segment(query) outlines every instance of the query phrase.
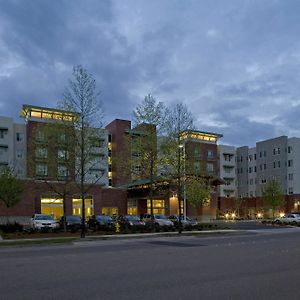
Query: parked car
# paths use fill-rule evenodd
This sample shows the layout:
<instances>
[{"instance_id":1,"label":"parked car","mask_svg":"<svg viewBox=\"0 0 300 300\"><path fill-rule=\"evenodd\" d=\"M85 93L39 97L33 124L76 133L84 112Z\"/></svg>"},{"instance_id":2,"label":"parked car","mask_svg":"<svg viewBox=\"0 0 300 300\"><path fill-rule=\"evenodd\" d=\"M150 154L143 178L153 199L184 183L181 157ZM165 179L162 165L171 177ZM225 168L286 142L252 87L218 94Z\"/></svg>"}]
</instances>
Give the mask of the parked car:
<instances>
[{"instance_id":1,"label":"parked car","mask_svg":"<svg viewBox=\"0 0 300 300\"><path fill-rule=\"evenodd\" d=\"M64 229L64 220L66 220L66 224L67 230L74 231L79 231L77 230L81 229L81 218L78 216L68 215L66 216L62 216L59 221L60 229Z\"/></svg>"},{"instance_id":2,"label":"parked car","mask_svg":"<svg viewBox=\"0 0 300 300\"><path fill-rule=\"evenodd\" d=\"M155 228L156 231L165 230L174 230L175 228L174 223L165 216L160 214L154 214L151 218L151 214L146 214L144 215L143 216L143 222L144 220L146 224L149 227L152 221L153 220Z\"/></svg>"},{"instance_id":3,"label":"parked car","mask_svg":"<svg viewBox=\"0 0 300 300\"><path fill-rule=\"evenodd\" d=\"M114 231L116 222L112 219L112 217L105 215L92 215L88 220L87 225L89 229L98 230L110 231Z\"/></svg>"},{"instance_id":4,"label":"parked car","mask_svg":"<svg viewBox=\"0 0 300 300\"><path fill-rule=\"evenodd\" d=\"M122 215L117 218L117 222L118 222L122 231L127 230L135 231L140 230L140 231L145 230L145 226L146 226L145 222L140 219L139 217L131 215L126 215L122 216Z\"/></svg>"},{"instance_id":5,"label":"parked car","mask_svg":"<svg viewBox=\"0 0 300 300\"><path fill-rule=\"evenodd\" d=\"M197 220L195 219L189 218L191 217L186 217L186 220L188 224L187 223L187 228L190 229L197 229L199 224Z\"/></svg>"},{"instance_id":6,"label":"parked car","mask_svg":"<svg viewBox=\"0 0 300 300\"><path fill-rule=\"evenodd\" d=\"M30 228L33 230L41 231L56 230L59 228L59 225L54 219L51 215L45 214L34 214L31 219L30 222Z\"/></svg>"},{"instance_id":7,"label":"parked car","mask_svg":"<svg viewBox=\"0 0 300 300\"><path fill-rule=\"evenodd\" d=\"M274 221L275 223L280 224L287 224L296 225L300 224L300 214L292 213L294 214L288 214L282 217L276 218Z\"/></svg>"},{"instance_id":8,"label":"parked car","mask_svg":"<svg viewBox=\"0 0 300 300\"><path fill-rule=\"evenodd\" d=\"M179 225L179 216L175 215L172 215L167 218L172 221L175 227L178 229ZM181 217L181 225L183 229L186 229L188 224L187 219L186 221L182 215Z\"/></svg>"},{"instance_id":9,"label":"parked car","mask_svg":"<svg viewBox=\"0 0 300 300\"><path fill-rule=\"evenodd\" d=\"M182 228L188 230L196 229L198 225L198 222L195 220L188 217L181 216L181 218ZM179 225L179 216L176 215L172 215L167 218L173 222L175 227L178 229Z\"/></svg>"}]
</instances>

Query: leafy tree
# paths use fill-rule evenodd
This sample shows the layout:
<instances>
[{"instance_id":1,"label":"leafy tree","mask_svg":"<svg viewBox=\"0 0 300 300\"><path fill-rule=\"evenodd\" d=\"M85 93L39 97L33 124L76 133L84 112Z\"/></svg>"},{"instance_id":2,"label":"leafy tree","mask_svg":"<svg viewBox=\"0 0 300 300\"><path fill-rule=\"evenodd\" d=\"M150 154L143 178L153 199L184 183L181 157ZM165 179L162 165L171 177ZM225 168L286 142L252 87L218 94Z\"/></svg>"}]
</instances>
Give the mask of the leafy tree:
<instances>
[{"instance_id":1,"label":"leafy tree","mask_svg":"<svg viewBox=\"0 0 300 300\"><path fill-rule=\"evenodd\" d=\"M243 203L244 199L241 197L235 197L233 200L235 209L236 209L238 217L239 215L240 217L240 213L241 207Z\"/></svg>"},{"instance_id":2,"label":"leafy tree","mask_svg":"<svg viewBox=\"0 0 300 300\"><path fill-rule=\"evenodd\" d=\"M7 208L13 207L15 205L21 200L21 195L23 191L23 186L20 180L14 176L13 172L9 169L5 168L0 170L0 202L3 202Z\"/></svg>"},{"instance_id":3,"label":"leafy tree","mask_svg":"<svg viewBox=\"0 0 300 300\"><path fill-rule=\"evenodd\" d=\"M262 196L268 205L272 207L273 219L275 215L275 209L283 205L284 201L284 197L280 185L278 181L274 179L273 179L267 183L262 193Z\"/></svg>"},{"instance_id":4,"label":"leafy tree","mask_svg":"<svg viewBox=\"0 0 300 300\"><path fill-rule=\"evenodd\" d=\"M194 129L192 113L188 109L186 105L179 103L172 108L167 110L166 119L166 135L162 143L163 154L166 160L166 165L165 172L170 176L177 181L178 196L179 218L181 221L181 202L183 194L183 186L182 182L185 168L184 153L183 154L184 147L181 137L182 132ZM181 233L181 224L179 224L179 233Z\"/></svg>"},{"instance_id":5,"label":"leafy tree","mask_svg":"<svg viewBox=\"0 0 300 300\"><path fill-rule=\"evenodd\" d=\"M211 186L207 178L199 177L200 176L195 176L189 179L188 179L185 185L186 192L186 196L189 202L192 205L196 208L205 204L209 202L211 190Z\"/></svg>"},{"instance_id":6,"label":"leafy tree","mask_svg":"<svg viewBox=\"0 0 300 300\"><path fill-rule=\"evenodd\" d=\"M103 133L101 129L103 114L102 105L98 99L100 94L96 89L96 81L90 73L80 65L73 68L73 76L65 90L62 101L59 103L60 107L68 111L78 114L78 118L73 120L73 124L75 131L75 136L74 147L76 155L75 172L76 179L79 183L79 187L82 201L82 226L81 237L85 238L85 203L86 195L91 186L95 184L99 181L103 174L99 174L97 178L93 179L88 173L95 163L95 147L97 147Z\"/></svg>"}]
</instances>

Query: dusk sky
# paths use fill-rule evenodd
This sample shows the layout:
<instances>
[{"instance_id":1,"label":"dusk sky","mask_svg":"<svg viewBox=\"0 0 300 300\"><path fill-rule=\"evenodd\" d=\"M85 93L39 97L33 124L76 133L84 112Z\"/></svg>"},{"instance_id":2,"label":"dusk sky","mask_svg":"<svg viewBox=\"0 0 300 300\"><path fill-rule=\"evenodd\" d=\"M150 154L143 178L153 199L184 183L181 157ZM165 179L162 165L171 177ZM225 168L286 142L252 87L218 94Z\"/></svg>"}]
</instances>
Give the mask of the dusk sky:
<instances>
[{"instance_id":1,"label":"dusk sky","mask_svg":"<svg viewBox=\"0 0 300 300\"><path fill-rule=\"evenodd\" d=\"M73 66L81 64L93 75L101 92L100 98L105 108L105 124L116 118L131 119L132 110L150 93L158 100L169 106L181 102L185 103L193 113L197 129L224 134L219 143L225 144L254 146L257 141L284 135L300 137L299 119L300 115L300 0L223 0L217 1L191 0L132 0L100 1L0 0L0 115L12 117L18 122L22 103L55 108L72 73Z\"/></svg>"}]
</instances>

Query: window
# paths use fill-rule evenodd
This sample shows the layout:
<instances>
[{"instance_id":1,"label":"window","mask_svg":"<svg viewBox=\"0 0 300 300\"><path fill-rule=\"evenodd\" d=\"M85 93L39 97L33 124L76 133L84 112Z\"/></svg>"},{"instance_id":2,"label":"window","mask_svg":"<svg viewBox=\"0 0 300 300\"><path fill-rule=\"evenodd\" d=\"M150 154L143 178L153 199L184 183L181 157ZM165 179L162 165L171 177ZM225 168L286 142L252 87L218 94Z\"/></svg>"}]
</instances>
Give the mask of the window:
<instances>
[{"instance_id":1,"label":"window","mask_svg":"<svg viewBox=\"0 0 300 300\"><path fill-rule=\"evenodd\" d=\"M210 159L214 158L214 154L213 151L209 150L208 150L207 154L207 158Z\"/></svg>"},{"instance_id":2,"label":"window","mask_svg":"<svg viewBox=\"0 0 300 300\"><path fill-rule=\"evenodd\" d=\"M58 159L63 160L67 160L69 158L69 154L67 150L61 149L59 149L57 155Z\"/></svg>"},{"instance_id":3,"label":"window","mask_svg":"<svg viewBox=\"0 0 300 300\"><path fill-rule=\"evenodd\" d=\"M290 146L288 146L288 153L292 153L293 152L293 148Z\"/></svg>"},{"instance_id":4,"label":"window","mask_svg":"<svg viewBox=\"0 0 300 300\"><path fill-rule=\"evenodd\" d=\"M200 162L196 161L198 162L194 162L194 168L195 172L200 172Z\"/></svg>"},{"instance_id":5,"label":"window","mask_svg":"<svg viewBox=\"0 0 300 300\"><path fill-rule=\"evenodd\" d=\"M273 164L273 168L276 168L276 162L274 160Z\"/></svg>"},{"instance_id":6,"label":"window","mask_svg":"<svg viewBox=\"0 0 300 300\"><path fill-rule=\"evenodd\" d=\"M3 138L7 135L8 129L0 129L0 139L5 139Z\"/></svg>"},{"instance_id":7,"label":"window","mask_svg":"<svg viewBox=\"0 0 300 300\"><path fill-rule=\"evenodd\" d=\"M68 176L69 174L67 167L62 165L59 165L58 168L58 177L64 177L64 178Z\"/></svg>"},{"instance_id":8,"label":"window","mask_svg":"<svg viewBox=\"0 0 300 300\"><path fill-rule=\"evenodd\" d=\"M213 172L214 170L214 165L211 163L207 163L206 168L207 172Z\"/></svg>"},{"instance_id":9,"label":"window","mask_svg":"<svg viewBox=\"0 0 300 300\"><path fill-rule=\"evenodd\" d=\"M45 140L45 135L43 131L39 130L37 130L35 135L36 141L40 142L44 142Z\"/></svg>"},{"instance_id":10,"label":"window","mask_svg":"<svg viewBox=\"0 0 300 300\"><path fill-rule=\"evenodd\" d=\"M16 141L21 142L24 140L24 133L21 133L17 132L16 135Z\"/></svg>"},{"instance_id":11,"label":"window","mask_svg":"<svg viewBox=\"0 0 300 300\"><path fill-rule=\"evenodd\" d=\"M4 146L0 145L0 155L8 152L8 146L2 145Z\"/></svg>"},{"instance_id":12,"label":"window","mask_svg":"<svg viewBox=\"0 0 300 300\"><path fill-rule=\"evenodd\" d=\"M257 172L257 168L258 167L254 166L254 172Z\"/></svg>"},{"instance_id":13,"label":"window","mask_svg":"<svg viewBox=\"0 0 300 300\"><path fill-rule=\"evenodd\" d=\"M252 155L249 155L248 157L248 161L252 161Z\"/></svg>"},{"instance_id":14,"label":"window","mask_svg":"<svg viewBox=\"0 0 300 300\"><path fill-rule=\"evenodd\" d=\"M254 154L254 160L256 160L256 154Z\"/></svg>"},{"instance_id":15,"label":"window","mask_svg":"<svg viewBox=\"0 0 300 300\"><path fill-rule=\"evenodd\" d=\"M288 167L292 167L293 165L293 160L288 160Z\"/></svg>"},{"instance_id":16,"label":"window","mask_svg":"<svg viewBox=\"0 0 300 300\"><path fill-rule=\"evenodd\" d=\"M249 181L250 185L253 185L253 179L250 179Z\"/></svg>"},{"instance_id":17,"label":"window","mask_svg":"<svg viewBox=\"0 0 300 300\"><path fill-rule=\"evenodd\" d=\"M58 135L58 139L60 143L65 143L67 139L66 138L66 134L65 133L61 133Z\"/></svg>"},{"instance_id":18,"label":"window","mask_svg":"<svg viewBox=\"0 0 300 300\"><path fill-rule=\"evenodd\" d=\"M264 164L264 170L266 170L266 164Z\"/></svg>"},{"instance_id":19,"label":"window","mask_svg":"<svg viewBox=\"0 0 300 300\"><path fill-rule=\"evenodd\" d=\"M280 168L281 166L280 161L277 162L277 167Z\"/></svg>"},{"instance_id":20,"label":"window","mask_svg":"<svg viewBox=\"0 0 300 300\"><path fill-rule=\"evenodd\" d=\"M265 184L267 182L265 178L261 178L261 184Z\"/></svg>"},{"instance_id":21,"label":"window","mask_svg":"<svg viewBox=\"0 0 300 300\"><path fill-rule=\"evenodd\" d=\"M39 176L44 177L48 175L48 169L47 165L43 164L37 164L36 167L36 175Z\"/></svg>"},{"instance_id":22,"label":"window","mask_svg":"<svg viewBox=\"0 0 300 300\"><path fill-rule=\"evenodd\" d=\"M293 187L289 187L288 192L288 194L293 194Z\"/></svg>"},{"instance_id":23,"label":"window","mask_svg":"<svg viewBox=\"0 0 300 300\"><path fill-rule=\"evenodd\" d=\"M36 148L35 152L36 158L47 158L48 154L47 148L43 148L40 147Z\"/></svg>"},{"instance_id":24,"label":"window","mask_svg":"<svg viewBox=\"0 0 300 300\"><path fill-rule=\"evenodd\" d=\"M16 157L17 159L21 159L24 158L24 150L20 149L17 149L16 152Z\"/></svg>"},{"instance_id":25,"label":"window","mask_svg":"<svg viewBox=\"0 0 300 300\"><path fill-rule=\"evenodd\" d=\"M227 161L231 161L233 157L233 154L225 154L224 152L223 156L224 154L224 160Z\"/></svg>"},{"instance_id":26,"label":"window","mask_svg":"<svg viewBox=\"0 0 300 300\"><path fill-rule=\"evenodd\" d=\"M273 151L273 155L279 155L280 153L280 148L278 147L276 148L274 148Z\"/></svg>"},{"instance_id":27,"label":"window","mask_svg":"<svg viewBox=\"0 0 300 300\"><path fill-rule=\"evenodd\" d=\"M265 158L267 154L265 149L263 152L263 155Z\"/></svg>"},{"instance_id":28,"label":"window","mask_svg":"<svg viewBox=\"0 0 300 300\"><path fill-rule=\"evenodd\" d=\"M252 173L252 167L249 167L249 173Z\"/></svg>"},{"instance_id":29,"label":"window","mask_svg":"<svg viewBox=\"0 0 300 300\"><path fill-rule=\"evenodd\" d=\"M288 180L292 181L293 179L293 173L289 173L288 176Z\"/></svg>"}]
</instances>

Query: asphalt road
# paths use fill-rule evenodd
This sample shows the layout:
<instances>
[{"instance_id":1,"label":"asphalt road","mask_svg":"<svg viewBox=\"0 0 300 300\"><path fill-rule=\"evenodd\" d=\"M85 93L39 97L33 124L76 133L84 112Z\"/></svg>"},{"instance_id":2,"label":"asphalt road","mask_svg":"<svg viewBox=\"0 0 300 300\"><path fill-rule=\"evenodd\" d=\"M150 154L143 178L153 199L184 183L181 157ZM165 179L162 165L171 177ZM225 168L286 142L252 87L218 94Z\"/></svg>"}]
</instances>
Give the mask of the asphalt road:
<instances>
[{"instance_id":1,"label":"asphalt road","mask_svg":"<svg viewBox=\"0 0 300 300\"><path fill-rule=\"evenodd\" d=\"M0 248L0 299L124 299L244 299L300 299L300 228L282 228L280 229L260 229L243 234L208 236L183 236L120 240L105 240L76 243L72 245L40 246L21 248Z\"/></svg>"}]
</instances>

